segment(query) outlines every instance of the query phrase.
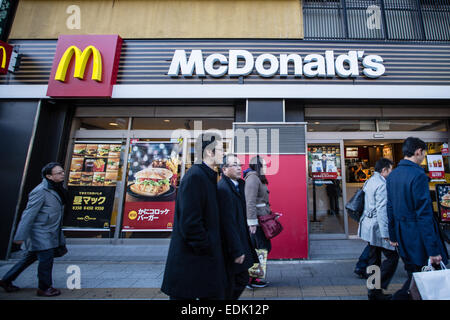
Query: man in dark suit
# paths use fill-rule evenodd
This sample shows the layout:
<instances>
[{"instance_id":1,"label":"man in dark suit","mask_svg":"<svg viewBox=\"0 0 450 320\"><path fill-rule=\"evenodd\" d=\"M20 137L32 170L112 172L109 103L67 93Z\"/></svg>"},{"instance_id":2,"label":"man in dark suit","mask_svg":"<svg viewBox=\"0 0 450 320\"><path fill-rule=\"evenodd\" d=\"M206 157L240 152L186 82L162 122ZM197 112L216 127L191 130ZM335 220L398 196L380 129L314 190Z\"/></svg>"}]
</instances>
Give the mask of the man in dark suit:
<instances>
[{"instance_id":1,"label":"man in dark suit","mask_svg":"<svg viewBox=\"0 0 450 320\"><path fill-rule=\"evenodd\" d=\"M15 235L14 242L19 245L23 244L27 252L25 256L5 274L0 282L0 286L7 292L12 292L20 289L11 283L27 268L36 261L39 260L38 271L39 287L37 291L37 295L50 297L59 295L61 291L52 287L52 273L54 254L54 248L58 247L65 244L65 240L61 228L61 219L63 218L64 206L66 199L66 192L62 185L64 178L64 171L61 165L55 162L46 165L42 170L43 181L29 194L29 198L26 209L23 213Z\"/></svg>"},{"instance_id":2,"label":"man in dark suit","mask_svg":"<svg viewBox=\"0 0 450 320\"><path fill-rule=\"evenodd\" d=\"M241 178L241 165L239 160L236 156L231 154L224 157L222 167L221 165L222 177L218 184L218 198L225 250L225 255L228 277L228 286L226 298L232 300L237 300L244 290L249 280L249 275L248 270L254 263L258 263L258 258L251 242L249 231L247 226L245 192L244 182Z\"/></svg>"},{"instance_id":3,"label":"man in dark suit","mask_svg":"<svg viewBox=\"0 0 450 320\"><path fill-rule=\"evenodd\" d=\"M182 179L177 194L173 228L161 291L168 295L171 300L187 300L191 299L212 300L224 299L227 282L227 278L222 243L222 238L217 195L217 174L214 168L222 162L223 154L222 140L216 140L214 135L203 134L196 140L196 150L197 162L190 168Z\"/></svg>"},{"instance_id":4,"label":"man in dark suit","mask_svg":"<svg viewBox=\"0 0 450 320\"><path fill-rule=\"evenodd\" d=\"M420 165L424 160L427 147L424 141L417 138L410 137L405 140L402 148L404 159L400 161L396 169L388 176L386 185L388 197L387 209L389 224L389 234L391 245L398 247L399 253L404 263L408 275L408 279L400 290L395 293L392 299L397 300L409 300L408 290L411 282L413 272L419 272L423 266L427 265L429 259L434 266L439 266L440 262L448 264L448 253L444 242L440 234L438 224L433 214L432 202L429 189L429 179Z\"/></svg>"}]
</instances>

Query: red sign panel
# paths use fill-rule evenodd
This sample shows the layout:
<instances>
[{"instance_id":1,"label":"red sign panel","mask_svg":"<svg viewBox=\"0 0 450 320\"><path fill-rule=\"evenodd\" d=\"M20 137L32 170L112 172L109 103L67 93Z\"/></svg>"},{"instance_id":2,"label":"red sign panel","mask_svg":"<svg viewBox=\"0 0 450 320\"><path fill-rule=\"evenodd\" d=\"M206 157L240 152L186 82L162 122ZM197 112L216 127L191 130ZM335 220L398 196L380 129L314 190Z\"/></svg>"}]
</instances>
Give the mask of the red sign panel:
<instances>
[{"instance_id":1,"label":"red sign panel","mask_svg":"<svg viewBox=\"0 0 450 320\"><path fill-rule=\"evenodd\" d=\"M7 74L13 48L12 46L2 41L0 41L0 74Z\"/></svg>"},{"instance_id":2,"label":"red sign panel","mask_svg":"<svg viewBox=\"0 0 450 320\"><path fill-rule=\"evenodd\" d=\"M429 174L430 178L435 179L441 179L445 178L445 172L443 171L430 171Z\"/></svg>"},{"instance_id":3,"label":"red sign panel","mask_svg":"<svg viewBox=\"0 0 450 320\"><path fill-rule=\"evenodd\" d=\"M147 202L127 202L125 206L123 222L123 231L130 230L137 230L141 229L150 230L171 230L173 227L173 223L175 207L175 201L170 201L168 202L155 202L151 203Z\"/></svg>"},{"instance_id":4,"label":"red sign panel","mask_svg":"<svg viewBox=\"0 0 450 320\"><path fill-rule=\"evenodd\" d=\"M270 199L271 211L283 214L279 219L284 229L279 235L271 239L272 249L269 255L269 259L303 259L308 257L308 245L307 190L307 181L306 170L295 170L295 168L306 168L306 155L261 155L265 160L268 167L266 176L269 182ZM239 158L246 168L255 155L240 156Z\"/></svg>"},{"instance_id":5,"label":"red sign panel","mask_svg":"<svg viewBox=\"0 0 450 320\"><path fill-rule=\"evenodd\" d=\"M113 86L116 82L122 44L122 39L117 35L63 35L59 37L55 54L51 73L48 85L47 95L51 97L111 97Z\"/></svg>"}]
</instances>

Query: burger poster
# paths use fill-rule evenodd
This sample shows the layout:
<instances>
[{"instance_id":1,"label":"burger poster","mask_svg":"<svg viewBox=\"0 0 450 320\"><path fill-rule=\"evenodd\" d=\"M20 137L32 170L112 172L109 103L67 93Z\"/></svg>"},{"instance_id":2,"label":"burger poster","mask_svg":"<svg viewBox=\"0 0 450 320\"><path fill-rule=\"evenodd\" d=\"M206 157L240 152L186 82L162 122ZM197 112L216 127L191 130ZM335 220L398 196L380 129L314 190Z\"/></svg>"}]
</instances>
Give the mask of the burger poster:
<instances>
[{"instance_id":1,"label":"burger poster","mask_svg":"<svg viewBox=\"0 0 450 320\"><path fill-rule=\"evenodd\" d=\"M438 208L439 213L441 220L441 222L450 222L450 184L436 184L436 192Z\"/></svg>"},{"instance_id":2,"label":"burger poster","mask_svg":"<svg viewBox=\"0 0 450 320\"><path fill-rule=\"evenodd\" d=\"M132 230L163 231L172 230L175 205L176 189L179 172L180 158L179 156L181 147L179 143L168 143L164 142L160 143L135 141L131 145L131 150L129 156L129 168L124 212L123 217L123 231Z\"/></svg>"},{"instance_id":3,"label":"burger poster","mask_svg":"<svg viewBox=\"0 0 450 320\"><path fill-rule=\"evenodd\" d=\"M70 168L68 184L70 207L64 219L64 226L69 227L109 228L114 201L115 189L118 177L121 150L122 144L97 144L75 143Z\"/></svg>"}]
</instances>

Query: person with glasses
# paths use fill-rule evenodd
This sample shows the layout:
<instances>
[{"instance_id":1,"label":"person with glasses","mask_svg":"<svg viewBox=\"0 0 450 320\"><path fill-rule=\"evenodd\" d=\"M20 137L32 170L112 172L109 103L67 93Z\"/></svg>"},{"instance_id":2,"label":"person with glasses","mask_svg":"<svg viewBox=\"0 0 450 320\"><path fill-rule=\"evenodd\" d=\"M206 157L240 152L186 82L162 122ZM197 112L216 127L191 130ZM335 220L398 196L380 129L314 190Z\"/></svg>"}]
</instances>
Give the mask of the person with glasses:
<instances>
[{"instance_id":1,"label":"person with glasses","mask_svg":"<svg viewBox=\"0 0 450 320\"><path fill-rule=\"evenodd\" d=\"M0 281L0 286L7 292L12 292L20 289L12 283L22 272L36 261L39 261L38 270L38 286L37 295L49 297L61 295L61 291L52 287L52 273L54 258L54 249L65 244L65 240L61 227L61 219L63 218L64 206L67 200L67 195L66 190L63 186L63 182L65 177L63 168L59 163L51 162L43 167L41 172L43 179L41 183L30 192L26 208L23 212L14 239L14 243L21 245L27 251L23 258L8 271Z\"/></svg>"},{"instance_id":2,"label":"person with glasses","mask_svg":"<svg viewBox=\"0 0 450 320\"><path fill-rule=\"evenodd\" d=\"M221 222L224 236L224 240L225 258L228 276L228 285L226 298L230 300L237 300L245 289L249 279L248 269L258 262L258 258L255 250L252 244L246 220L246 212L245 189L244 182L241 178L241 165L237 156L231 154L224 156L221 168L222 177L218 184L218 198Z\"/></svg>"}]
</instances>

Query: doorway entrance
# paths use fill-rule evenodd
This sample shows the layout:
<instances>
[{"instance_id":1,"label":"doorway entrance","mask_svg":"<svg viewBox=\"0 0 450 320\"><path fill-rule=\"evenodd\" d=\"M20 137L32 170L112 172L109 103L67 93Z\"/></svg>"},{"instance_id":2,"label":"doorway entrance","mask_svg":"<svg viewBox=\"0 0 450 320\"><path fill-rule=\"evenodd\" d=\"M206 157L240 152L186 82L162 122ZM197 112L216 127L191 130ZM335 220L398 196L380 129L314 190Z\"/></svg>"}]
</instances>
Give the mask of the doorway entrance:
<instances>
[{"instance_id":1,"label":"doorway entrance","mask_svg":"<svg viewBox=\"0 0 450 320\"><path fill-rule=\"evenodd\" d=\"M429 154L435 155L440 154L440 146L449 142L448 132L422 132L307 132L308 161L308 200L309 234L310 239L344 239L357 237L358 224L347 215L344 205L374 172L374 166L377 160L383 157L391 159L396 166L403 157L402 150L402 143L408 137L412 136L420 138L428 144ZM450 176L450 167L448 156L443 156L443 163L445 170L445 179ZM433 200L434 185L440 181L431 180L430 185L430 190ZM425 160L422 166L428 174L428 166Z\"/></svg>"},{"instance_id":2,"label":"doorway entrance","mask_svg":"<svg viewBox=\"0 0 450 320\"><path fill-rule=\"evenodd\" d=\"M346 187L345 190L347 199L351 199L358 189L363 187L364 183L375 173L375 163L381 158L388 158L396 164L403 158L402 151L402 146L403 140L385 140L381 141L365 140L346 140L344 143L344 156L346 176L345 183ZM348 217L348 232L349 236L353 236L357 235L358 223L354 220Z\"/></svg>"}]
</instances>

